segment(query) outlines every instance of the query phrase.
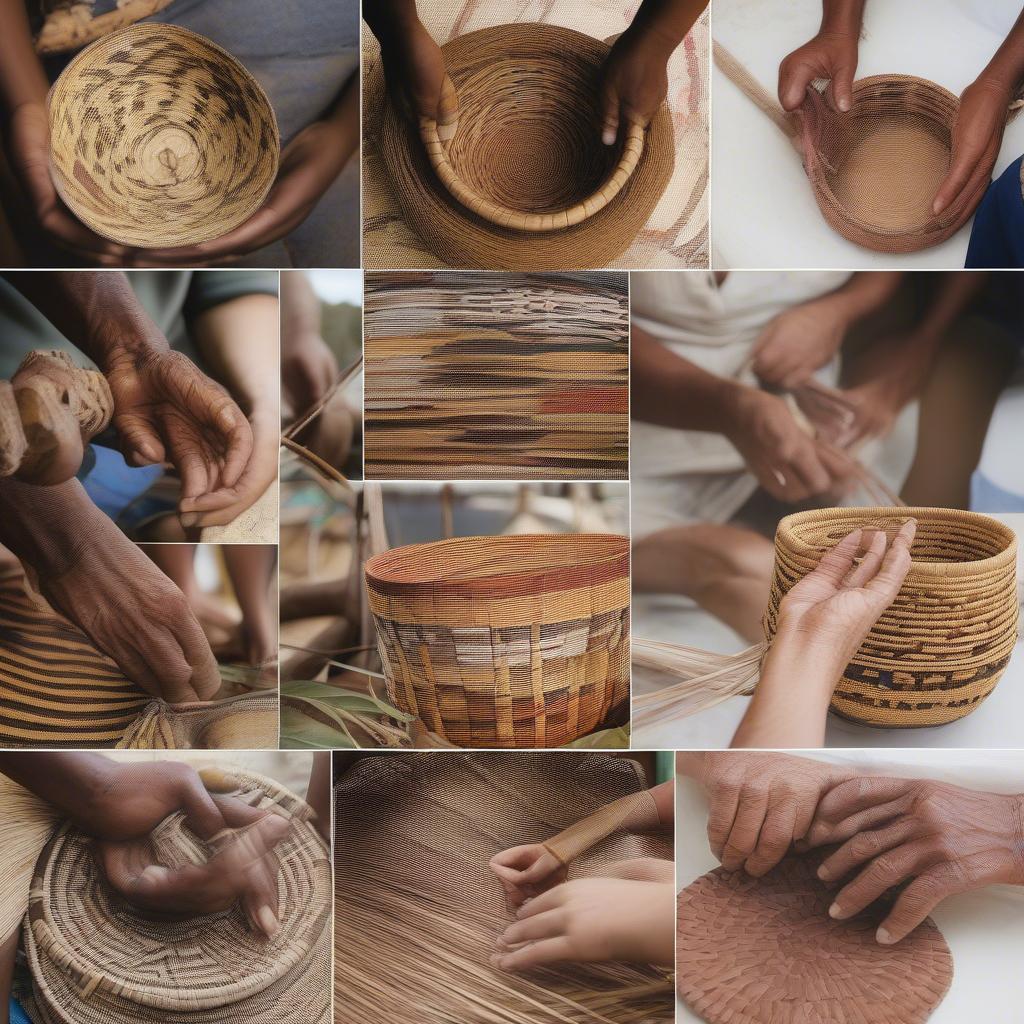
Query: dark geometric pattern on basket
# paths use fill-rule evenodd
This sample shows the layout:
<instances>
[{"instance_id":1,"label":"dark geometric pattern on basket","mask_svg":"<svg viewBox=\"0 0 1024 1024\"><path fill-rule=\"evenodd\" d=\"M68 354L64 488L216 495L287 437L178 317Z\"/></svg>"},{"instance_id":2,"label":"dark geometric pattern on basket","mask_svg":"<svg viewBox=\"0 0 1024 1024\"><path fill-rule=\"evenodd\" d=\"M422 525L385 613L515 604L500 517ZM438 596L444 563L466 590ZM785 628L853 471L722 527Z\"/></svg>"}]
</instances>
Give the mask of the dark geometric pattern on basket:
<instances>
[{"instance_id":1,"label":"dark geometric pattern on basket","mask_svg":"<svg viewBox=\"0 0 1024 1024\"><path fill-rule=\"evenodd\" d=\"M366 368L365 402L366 472L372 478L625 479L628 469L628 319L625 275L470 274L422 273L367 273L364 316Z\"/></svg>"},{"instance_id":2,"label":"dark geometric pattern on basket","mask_svg":"<svg viewBox=\"0 0 1024 1024\"><path fill-rule=\"evenodd\" d=\"M287 1022L291 1024L321 1024L329 1020L330 938L330 869L328 848L310 823L311 812L305 802L271 780L231 768L241 787L235 795L256 807L280 807L292 820L292 830L276 849L280 861L278 913L282 929L270 940L255 935L238 905L222 913L179 920L162 919L134 909L111 891L97 866L90 839L69 824L59 832L38 859L24 939L33 976L35 1008L41 1021L65 1024L223 1024ZM210 854L176 814L161 824L150 838L160 863L171 867L200 862Z\"/></svg>"},{"instance_id":3,"label":"dark geometric pattern on basket","mask_svg":"<svg viewBox=\"0 0 1024 1024\"><path fill-rule=\"evenodd\" d=\"M76 216L100 235L126 245L145 247L190 245L216 238L241 224L261 205L276 175L280 142L274 112L263 89L237 60L209 40L174 25L151 23L129 26L100 39L79 53L60 75L49 96L52 171L57 191Z\"/></svg>"},{"instance_id":4,"label":"dark geometric pattern on basket","mask_svg":"<svg viewBox=\"0 0 1024 1024\"><path fill-rule=\"evenodd\" d=\"M895 947L878 944L874 934L891 906L882 899L851 920L834 921L827 912L835 894L815 875L821 856L789 856L762 879L718 868L696 880L679 894L676 950L677 984L680 997L709 1024L805 1024L838 1021L878 1024L923 1024L946 995L953 977L952 956L943 937L930 917Z\"/></svg>"},{"instance_id":5,"label":"dark geometric pattern on basket","mask_svg":"<svg viewBox=\"0 0 1024 1024\"><path fill-rule=\"evenodd\" d=\"M861 724L885 727L920 727L946 723L967 715L991 693L1006 667L1017 640L1019 610L1016 569L1017 540L1013 531L992 518L976 513L926 508L821 509L789 516L780 522L776 536L776 560L771 595L764 622L766 639L774 637L779 605L784 594L819 562L821 555L856 527L884 529L891 535L909 516L918 519L912 566L895 600L872 627L834 692L832 711Z\"/></svg>"}]
</instances>

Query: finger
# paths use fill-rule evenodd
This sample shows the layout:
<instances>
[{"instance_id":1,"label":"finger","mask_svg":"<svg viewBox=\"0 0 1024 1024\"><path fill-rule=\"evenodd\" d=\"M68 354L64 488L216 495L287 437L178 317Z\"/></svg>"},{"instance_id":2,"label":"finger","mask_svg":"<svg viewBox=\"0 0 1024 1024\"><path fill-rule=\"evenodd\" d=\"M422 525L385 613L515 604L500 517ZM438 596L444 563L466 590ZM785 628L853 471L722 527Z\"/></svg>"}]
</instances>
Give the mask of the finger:
<instances>
[{"instance_id":1,"label":"finger","mask_svg":"<svg viewBox=\"0 0 1024 1024\"><path fill-rule=\"evenodd\" d=\"M886 777L868 777L848 780L834 788L821 799L806 838L811 846L822 845L826 842L838 842L847 840L853 833L845 834L852 823L857 823L861 815L868 824L864 827L872 827L900 812L894 808L903 808L908 791L908 780Z\"/></svg>"},{"instance_id":2,"label":"finger","mask_svg":"<svg viewBox=\"0 0 1024 1024\"><path fill-rule=\"evenodd\" d=\"M162 697L163 692L160 680L150 667L148 661L139 651L129 644L121 644L116 652L104 646L102 640L96 640L97 646L115 661L127 679L154 697Z\"/></svg>"},{"instance_id":3,"label":"finger","mask_svg":"<svg viewBox=\"0 0 1024 1024\"><path fill-rule=\"evenodd\" d=\"M564 933L566 919L564 909L555 909L512 923L500 937L500 941L510 946L516 945L520 943L553 937Z\"/></svg>"},{"instance_id":4,"label":"finger","mask_svg":"<svg viewBox=\"0 0 1024 1024\"><path fill-rule=\"evenodd\" d=\"M443 143L448 143L455 135L457 131L459 110L457 91L447 73L443 78L437 106L437 125L438 139Z\"/></svg>"},{"instance_id":5,"label":"finger","mask_svg":"<svg viewBox=\"0 0 1024 1024\"><path fill-rule=\"evenodd\" d=\"M603 89L601 98L602 112L602 143L607 146L613 145L618 135L620 102L616 89L607 86Z\"/></svg>"},{"instance_id":6,"label":"finger","mask_svg":"<svg viewBox=\"0 0 1024 1024\"><path fill-rule=\"evenodd\" d=\"M829 909L829 914L833 919L843 920L858 914L894 887L901 884L926 868L933 861L934 853L924 840L906 844L879 856L865 867L855 879L840 890Z\"/></svg>"},{"instance_id":7,"label":"finger","mask_svg":"<svg viewBox=\"0 0 1024 1024\"><path fill-rule=\"evenodd\" d=\"M859 866L872 859L911 840L916 827L910 818L896 820L890 825L880 829L863 831L855 835L822 862L817 871L818 877L826 881L843 879Z\"/></svg>"},{"instance_id":8,"label":"finger","mask_svg":"<svg viewBox=\"0 0 1024 1024\"><path fill-rule=\"evenodd\" d=\"M546 964L573 959L573 946L568 938L561 936L531 944L510 953L492 957L492 962L502 970L511 971L520 971Z\"/></svg>"},{"instance_id":9,"label":"finger","mask_svg":"<svg viewBox=\"0 0 1024 1024\"><path fill-rule=\"evenodd\" d=\"M842 582L843 586L850 589L859 588L875 576L880 566L887 547L888 539L884 531L873 531L866 551L860 563L851 569Z\"/></svg>"},{"instance_id":10,"label":"finger","mask_svg":"<svg viewBox=\"0 0 1024 1024\"><path fill-rule=\"evenodd\" d=\"M855 557L861 546L863 531L859 528L850 532L832 548L825 552L817 565L805 578L826 579L837 588L853 566Z\"/></svg>"},{"instance_id":11,"label":"finger","mask_svg":"<svg viewBox=\"0 0 1024 1024\"><path fill-rule=\"evenodd\" d=\"M831 482L831 477L819 460L812 444L807 444L800 447L788 461L788 468L806 490L806 496L821 494L827 490Z\"/></svg>"},{"instance_id":12,"label":"finger","mask_svg":"<svg viewBox=\"0 0 1024 1024\"><path fill-rule=\"evenodd\" d=\"M218 664L212 652L208 639L195 616L189 613L173 626L173 635L189 668L189 685L196 695L196 699L204 701L212 699L221 687L222 681Z\"/></svg>"},{"instance_id":13,"label":"finger","mask_svg":"<svg viewBox=\"0 0 1024 1024\"><path fill-rule=\"evenodd\" d=\"M531 884L541 881L562 867L561 862L549 852L545 851L538 859L521 873L520 882Z\"/></svg>"},{"instance_id":14,"label":"finger","mask_svg":"<svg viewBox=\"0 0 1024 1024\"><path fill-rule=\"evenodd\" d=\"M177 795L189 826L200 838L208 840L228 827L223 814L197 773L191 772L180 779Z\"/></svg>"},{"instance_id":15,"label":"finger","mask_svg":"<svg viewBox=\"0 0 1024 1024\"><path fill-rule=\"evenodd\" d=\"M866 584L866 588L885 597L888 603L894 600L900 589L912 564L912 543L916 534L917 522L913 518L903 525L893 541L879 571L872 580Z\"/></svg>"},{"instance_id":16,"label":"finger","mask_svg":"<svg viewBox=\"0 0 1024 1024\"><path fill-rule=\"evenodd\" d=\"M190 446L182 445L173 445L172 457L181 479L181 495L178 502L182 504L206 493L209 488L209 480L210 476L206 462L198 450Z\"/></svg>"},{"instance_id":17,"label":"finger","mask_svg":"<svg viewBox=\"0 0 1024 1024\"><path fill-rule=\"evenodd\" d=\"M717 859L721 862L723 850L731 832L739 804L741 788L737 783L722 781L715 789L712 796L709 811L707 831L710 848Z\"/></svg>"},{"instance_id":18,"label":"finger","mask_svg":"<svg viewBox=\"0 0 1024 1024\"><path fill-rule=\"evenodd\" d=\"M938 216L959 196L968 182L982 155L982 151L974 147L955 146L953 159L946 177L937 189L932 206L932 214Z\"/></svg>"},{"instance_id":19,"label":"finger","mask_svg":"<svg viewBox=\"0 0 1024 1024\"><path fill-rule=\"evenodd\" d=\"M876 937L879 944L890 945L899 942L923 922L942 901L949 896L965 890L966 886L961 875L951 865L943 864L925 872L908 885L897 899L892 909L877 930Z\"/></svg>"},{"instance_id":20,"label":"finger","mask_svg":"<svg viewBox=\"0 0 1024 1024\"><path fill-rule=\"evenodd\" d=\"M9 381L0 381L0 477L14 473L20 465L27 449L27 442L13 388Z\"/></svg>"},{"instance_id":21,"label":"finger","mask_svg":"<svg viewBox=\"0 0 1024 1024\"><path fill-rule=\"evenodd\" d=\"M754 877L761 877L777 865L788 852L792 843L797 814L796 802L791 798L786 798L776 807L770 804L768 813L762 826L756 847L744 865L746 872Z\"/></svg>"},{"instance_id":22,"label":"finger","mask_svg":"<svg viewBox=\"0 0 1024 1024\"><path fill-rule=\"evenodd\" d=\"M210 791L206 780L201 774L201 779L215 806L221 815L227 827L232 828L242 828L253 824L270 814L274 814L272 810L254 807L235 797L228 796Z\"/></svg>"},{"instance_id":23,"label":"finger","mask_svg":"<svg viewBox=\"0 0 1024 1024\"><path fill-rule=\"evenodd\" d=\"M765 787L748 785L744 787L735 820L722 854L722 866L730 871L738 871L757 846L761 831L769 807L769 790Z\"/></svg>"},{"instance_id":24,"label":"finger","mask_svg":"<svg viewBox=\"0 0 1024 1024\"><path fill-rule=\"evenodd\" d=\"M517 919L524 919L557 908L563 904L565 894L563 885L548 890L526 903L517 913Z\"/></svg>"},{"instance_id":25,"label":"finger","mask_svg":"<svg viewBox=\"0 0 1024 1024\"><path fill-rule=\"evenodd\" d=\"M856 67L844 64L837 66L834 70L828 91L829 95L829 100L835 109L845 113L851 109L853 101L853 83Z\"/></svg>"},{"instance_id":26,"label":"finger","mask_svg":"<svg viewBox=\"0 0 1024 1024\"><path fill-rule=\"evenodd\" d=\"M121 439L122 452L129 463L136 466L161 463L167 460L164 446L149 420L136 413L124 413L114 416L113 424Z\"/></svg>"},{"instance_id":27,"label":"finger","mask_svg":"<svg viewBox=\"0 0 1024 1024\"><path fill-rule=\"evenodd\" d=\"M781 66L778 93L780 102L785 110L790 112L795 110L803 103L809 85L816 76L813 67L801 61L792 62L785 60Z\"/></svg>"}]
</instances>

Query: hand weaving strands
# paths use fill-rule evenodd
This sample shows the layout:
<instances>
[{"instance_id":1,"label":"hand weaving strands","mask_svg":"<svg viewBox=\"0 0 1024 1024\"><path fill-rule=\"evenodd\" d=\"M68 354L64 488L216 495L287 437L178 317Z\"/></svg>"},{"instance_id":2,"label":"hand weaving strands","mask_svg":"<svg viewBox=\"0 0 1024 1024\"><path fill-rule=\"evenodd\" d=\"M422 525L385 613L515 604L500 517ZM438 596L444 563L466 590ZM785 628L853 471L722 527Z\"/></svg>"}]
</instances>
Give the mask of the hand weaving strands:
<instances>
[{"instance_id":1,"label":"hand weaving strands","mask_svg":"<svg viewBox=\"0 0 1024 1024\"><path fill-rule=\"evenodd\" d=\"M932 213L932 201L950 165L952 130L959 112L959 98L929 80L903 75L878 75L854 82L852 106L847 114L833 110L819 87L810 87L801 108L788 115L757 81L722 46L715 44L713 57L720 70L792 139L802 154L804 168L823 218L835 231L855 244L884 253L908 253L931 247L951 237L972 215L990 182L983 157L961 193L938 217ZM997 155L999 139L993 138L985 157ZM1020 103L1015 101L1007 115L1014 116Z\"/></svg>"},{"instance_id":2,"label":"hand weaving strands","mask_svg":"<svg viewBox=\"0 0 1024 1024\"><path fill-rule=\"evenodd\" d=\"M443 273L367 273L365 288L365 467L367 476L379 479L625 479L628 474L628 320L627 283L625 275L463 274Z\"/></svg>"},{"instance_id":3,"label":"hand weaving strands","mask_svg":"<svg viewBox=\"0 0 1024 1024\"><path fill-rule=\"evenodd\" d=\"M234 794L254 806L279 808L292 819L292 832L276 849L280 863L278 912L281 929L271 940L254 934L238 904L226 912L180 920L163 919L134 909L110 891L94 861L90 840L71 826L64 827L40 855L33 882L25 942L33 979L34 1004L29 1010L36 1024L293 1024L326 1024L330 1019L330 866L327 846L309 822L310 810L304 802L270 779L232 769L242 788ZM151 841L160 863L172 866L201 862L209 853L175 814L154 831Z\"/></svg>"},{"instance_id":4,"label":"hand weaving strands","mask_svg":"<svg viewBox=\"0 0 1024 1024\"><path fill-rule=\"evenodd\" d=\"M946 995L953 977L952 955L936 924L929 918L895 947L878 944L874 935L891 904L880 900L852 920L834 921L827 912L835 892L814 875L821 857L790 855L762 879L718 868L697 879L679 894L676 963L679 996L710 1024L804 1024L811 1021L869 1022L873 1024L923 1024Z\"/></svg>"},{"instance_id":5,"label":"hand weaving strands","mask_svg":"<svg viewBox=\"0 0 1024 1024\"><path fill-rule=\"evenodd\" d=\"M79 53L60 75L49 95L51 169L57 191L76 217L101 236L122 244L144 248L197 244L221 236L244 222L260 207L277 174L279 138L274 112L261 86L237 60L210 40L174 25L149 23L130 26L105 36Z\"/></svg>"},{"instance_id":6,"label":"hand weaving strands","mask_svg":"<svg viewBox=\"0 0 1024 1024\"><path fill-rule=\"evenodd\" d=\"M629 698L629 549L626 537L596 534L477 537L398 547L366 561L366 587L390 702L401 710L421 718L429 730L458 745L468 747L553 747L568 743L600 727L616 708L624 708Z\"/></svg>"},{"instance_id":7,"label":"hand weaving strands","mask_svg":"<svg viewBox=\"0 0 1024 1024\"><path fill-rule=\"evenodd\" d=\"M610 147L601 143L600 73L609 45L570 29L548 24L517 23L490 27L458 36L442 46L445 68L459 98L458 130L446 149L435 141L437 127L425 122L423 139L414 121L388 101L377 135L386 170L406 221L432 253L451 266L490 269L556 270L604 267L624 252L642 231L672 177L674 154L672 118L663 104L642 137ZM572 220L559 214L575 209Z\"/></svg>"},{"instance_id":8,"label":"hand weaving strands","mask_svg":"<svg viewBox=\"0 0 1024 1024\"><path fill-rule=\"evenodd\" d=\"M121 749L165 750L214 749L253 750L277 748L279 733L279 696L274 692L246 694L211 702L173 705L153 700L132 724L116 746Z\"/></svg>"},{"instance_id":9,"label":"hand weaving strands","mask_svg":"<svg viewBox=\"0 0 1024 1024\"><path fill-rule=\"evenodd\" d=\"M493 855L514 845L550 840L555 833L613 801L645 787L635 763L605 755L573 752L517 753L446 753L367 754L338 780L335 797L335 1024L437 1024L455 1021L506 1024L669 1024L673 1019L672 984L668 970L616 963L584 965L560 964L518 975L504 972L489 963L497 938L511 921L502 886L487 864ZM671 841L666 833L634 834L616 832L572 864L570 878L597 875L610 862L644 856L671 859Z\"/></svg>"}]
</instances>

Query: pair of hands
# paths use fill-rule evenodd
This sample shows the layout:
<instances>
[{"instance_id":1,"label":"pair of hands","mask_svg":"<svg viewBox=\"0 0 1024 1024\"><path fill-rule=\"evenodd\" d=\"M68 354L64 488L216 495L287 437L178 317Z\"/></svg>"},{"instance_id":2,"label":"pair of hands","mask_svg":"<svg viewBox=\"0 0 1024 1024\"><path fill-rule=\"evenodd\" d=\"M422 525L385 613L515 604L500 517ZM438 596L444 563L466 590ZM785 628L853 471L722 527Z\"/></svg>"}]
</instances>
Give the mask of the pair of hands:
<instances>
[{"instance_id":1,"label":"pair of hands","mask_svg":"<svg viewBox=\"0 0 1024 1024\"><path fill-rule=\"evenodd\" d=\"M997 883L1024 885L1024 797L984 793L929 780L869 777L814 760L773 753L722 752L697 755L691 773L710 795L708 835L711 848L727 870L745 870L756 877L766 874L795 846L798 851L837 846L823 861L818 872L821 880L839 887L829 914L838 919L850 918L898 886L904 886L877 932L881 944L896 944L912 931L947 897Z\"/></svg>"},{"instance_id":2,"label":"pair of hands","mask_svg":"<svg viewBox=\"0 0 1024 1024\"><path fill-rule=\"evenodd\" d=\"M959 113L953 129L951 162L946 176L937 189L932 206L933 215L938 216L968 190L982 187L990 181L1001 144L1009 106L1014 97L1013 85L998 76L985 72L961 94ZM853 83L858 61L858 35L852 32L823 30L811 40L788 55L780 65L778 91L780 101L786 111L794 111L801 105L812 82L817 79L828 80L826 98L832 107L841 112L849 111L852 105Z\"/></svg>"}]
</instances>

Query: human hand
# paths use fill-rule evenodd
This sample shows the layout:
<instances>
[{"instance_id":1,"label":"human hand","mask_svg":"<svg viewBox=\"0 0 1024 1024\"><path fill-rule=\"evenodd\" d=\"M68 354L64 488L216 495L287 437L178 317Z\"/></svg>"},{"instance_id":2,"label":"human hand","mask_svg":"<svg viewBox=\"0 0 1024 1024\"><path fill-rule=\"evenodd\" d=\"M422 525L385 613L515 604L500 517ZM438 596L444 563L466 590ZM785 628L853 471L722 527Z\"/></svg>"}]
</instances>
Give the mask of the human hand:
<instances>
[{"instance_id":1,"label":"human hand","mask_svg":"<svg viewBox=\"0 0 1024 1024\"><path fill-rule=\"evenodd\" d=\"M619 134L620 127L632 123L645 129L665 99L668 88L667 62L679 41L650 28L640 29L631 28L622 33L612 46L603 66L600 93L602 120L602 143L612 146Z\"/></svg>"},{"instance_id":2,"label":"human hand","mask_svg":"<svg viewBox=\"0 0 1024 1024\"><path fill-rule=\"evenodd\" d=\"M525 844L502 851L491 859L490 868L497 875L505 890L507 900L511 908L517 908L526 901L565 881L568 869L541 844Z\"/></svg>"},{"instance_id":3,"label":"human hand","mask_svg":"<svg viewBox=\"0 0 1024 1024\"><path fill-rule=\"evenodd\" d=\"M827 297L799 304L784 311L771 320L761 333L754 345L752 368L759 379L767 385L789 391L806 382L816 370L828 363L839 350L849 325L849 319L838 304Z\"/></svg>"},{"instance_id":4,"label":"human hand","mask_svg":"<svg viewBox=\"0 0 1024 1024\"><path fill-rule=\"evenodd\" d=\"M938 216L968 189L982 188L989 182L1001 146L1009 104L1013 98L1012 89L997 80L981 77L969 86L962 94L957 118L952 131L952 152L948 173L937 190L932 206L933 215Z\"/></svg>"},{"instance_id":5,"label":"human hand","mask_svg":"<svg viewBox=\"0 0 1024 1024\"><path fill-rule=\"evenodd\" d=\"M339 368L334 354L320 335L309 331L299 333L289 332L282 335L282 364L281 371L285 402L296 415L302 415L314 406L326 393L338 376Z\"/></svg>"},{"instance_id":6,"label":"human hand","mask_svg":"<svg viewBox=\"0 0 1024 1024\"><path fill-rule=\"evenodd\" d=\"M751 876L760 877L777 865L793 844L807 836L820 798L834 786L850 777L850 773L816 760L777 753L728 751L691 755L689 774L705 789L709 798L708 837L712 852L727 870L734 871L744 868Z\"/></svg>"},{"instance_id":7,"label":"human hand","mask_svg":"<svg viewBox=\"0 0 1024 1024\"><path fill-rule=\"evenodd\" d=\"M509 926L499 939L499 950L491 961L502 970L519 971L563 961L585 962L616 961L670 964L674 955L675 905L674 884L613 878L586 878L563 883L534 898L519 909L516 922Z\"/></svg>"},{"instance_id":8,"label":"human hand","mask_svg":"<svg viewBox=\"0 0 1024 1024\"><path fill-rule=\"evenodd\" d=\"M825 96L832 108L844 112L849 111L852 105L852 88L858 62L858 38L856 34L837 31L822 31L806 43L786 56L780 65L778 89L779 100L786 111L794 111L802 104L811 83L819 78L829 81Z\"/></svg>"},{"instance_id":9,"label":"human hand","mask_svg":"<svg viewBox=\"0 0 1024 1024\"><path fill-rule=\"evenodd\" d=\"M825 881L841 883L856 871L856 877L838 890L829 915L842 920L853 916L895 887L905 885L877 932L878 942L889 945L900 941L913 930L947 897L997 883L1024 885L1024 801L1023 797L983 793L929 780L860 777L837 786L820 802L807 838L811 846L843 844L823 862L817 874Z\"/></svg>"}]
</instances>

